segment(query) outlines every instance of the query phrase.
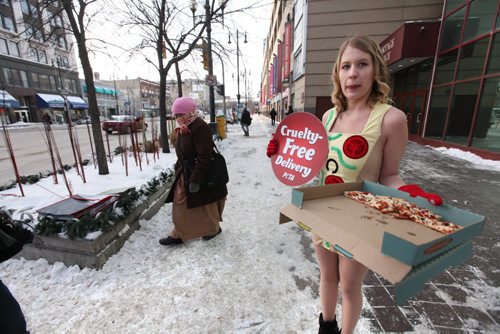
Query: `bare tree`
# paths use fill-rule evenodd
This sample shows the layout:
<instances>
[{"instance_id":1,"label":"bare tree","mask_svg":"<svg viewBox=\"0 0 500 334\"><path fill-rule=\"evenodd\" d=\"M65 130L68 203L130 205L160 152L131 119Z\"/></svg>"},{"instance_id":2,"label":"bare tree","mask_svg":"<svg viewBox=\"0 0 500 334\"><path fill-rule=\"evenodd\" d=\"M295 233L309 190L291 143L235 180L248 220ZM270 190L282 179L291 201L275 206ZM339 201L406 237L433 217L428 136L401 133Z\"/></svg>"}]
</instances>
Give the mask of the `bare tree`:
<instances>
[{"instance_id":1,"label":"bare tree","mask_svg":"<svg viewBox=\"0 0 500 334\"><path fill-rule=\"evenodd\" d=\"M74 36L86 84L89 109L88 109L91 119L92 131L96 152L99 175L105 175L109 173L104 145L102 135L100 121L100 114L98 108L92 68L89 58L89 54L90 50L86 34L90 24L98 10L89 11L88 7L99 2L96 0L39 0L37 10L39 14L34 22L28 22L26 33L28 36L28 42L34 39L42 38L46 42L65 34L57 24L54 29L44 29L44 27L49 26L53 20L59 20L62 13L65 13L69 22L64 24L64 28Z\"/></svg>"},{"instance_id":2,"label":"bare tree","mask_svg":"<svg viewBox=\"0 0 500 334\"><path fill-rule=\"evenodd\" d=\"M99 175L109 174L104 145L100 124L100 114L98 108L92 68L89 57L89 51L87 47L86 31L91 18L87 13L88 6L92 5L97 0L79 0L75 1L69 0L61 0L62 7L68 18L72 33L75 38L87 89L87 93L89 108L89 112L91 119L92 130L96 151Z\"/></svg>"},{"instance_id":3,"label":"bare tree","mask_svg":"<svg viewBox=\"0 0 500 334\"><path fill-rule=\"evenodd\" d=\"M164 153L170 153L166 123L167 108L166 103L166 90L167 76L172 66L177 64L186 58L196 48L207 28L207 22L216 22L220 20L227 1L208 0L209 8L205 8L205 12L202 16L194 17L187 6L188 1L146 0L131 0L121 1L118 5L116 2L121 0L114 0L116 11L120 11L125 16L119 23L120 27L129 30L138 28L141 41L131 52L144 52L144 49L150 48L154 49L157 56L156 62L146 59L151 64L158 70L160 78L160 100L159 104L161 145ZM181 86L179 71L176 71L178 82ZM252 7L248 6L235 11L242 11ZM163 55L166 50L166 60Z\"/></svg>"}]
</instances>

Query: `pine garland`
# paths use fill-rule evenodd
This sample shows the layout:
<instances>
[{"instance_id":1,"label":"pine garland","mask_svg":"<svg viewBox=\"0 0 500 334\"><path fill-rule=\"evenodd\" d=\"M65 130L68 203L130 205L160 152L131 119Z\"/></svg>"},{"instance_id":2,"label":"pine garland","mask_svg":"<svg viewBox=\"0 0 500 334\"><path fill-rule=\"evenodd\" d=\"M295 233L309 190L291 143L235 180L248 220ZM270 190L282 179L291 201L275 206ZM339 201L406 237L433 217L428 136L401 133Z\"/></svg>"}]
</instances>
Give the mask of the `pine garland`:
<instances>
[{"instance_id":1,"label":"pine garland","mask_svg":"<svg viewBox=\"0 0 500 334\"><path fill-rule=\"evenodd\" d=\"M75 219L67 221L62 221L47 217L40 218L38 223L35 228L35 233L46 236L57 234L63 232L72 240L76 238L85 238L88 233L99 231L107 232L114 224L128 216L138 204L140 198L143 196L147 197L156 192L160 187L169 182L173 181L174 175L172 170L166 171L162 171L158 177L155 177L142 186L139 191L132 189L122 195L116 205L119 210L108 210L100 212L94 217L90 216L90 213L86 212L80 219Z\"/></svg>"}]
</instances>

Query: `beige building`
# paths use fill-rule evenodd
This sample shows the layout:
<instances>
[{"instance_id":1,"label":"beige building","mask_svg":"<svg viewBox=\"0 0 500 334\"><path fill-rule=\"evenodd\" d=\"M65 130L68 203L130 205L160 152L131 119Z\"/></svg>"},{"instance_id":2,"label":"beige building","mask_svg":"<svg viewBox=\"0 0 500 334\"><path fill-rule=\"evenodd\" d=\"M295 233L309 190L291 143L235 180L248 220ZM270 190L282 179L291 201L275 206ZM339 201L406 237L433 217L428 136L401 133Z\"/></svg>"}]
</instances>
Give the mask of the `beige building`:
<instances>
[{"instance_id":1,"label":"beige building","mask_svg":"<svg viewBox=\"0 0 500 334\"><path fill-rule=\"evenodd\" d=\"M380 42L407 21L436 19L440 17L443 6L443 0L389 0L385 1L371 0L334 1L330 0L297 0L293 1L277 0L274 4L271 23L266 43L265 59L261 77L261 109L265 112L274 107L278 113L278 118L282 117L289 104L296 111L305 111L321 115L331 107L330 95L332 91L331 73L339 47L346 38L355 34L368 34ZM291 31L291 45L287 45L287 26ZM286 72L286 66L290 67L290 73ZM289 64L285 64L288 56Z\"/></svg>"}]
</instances>

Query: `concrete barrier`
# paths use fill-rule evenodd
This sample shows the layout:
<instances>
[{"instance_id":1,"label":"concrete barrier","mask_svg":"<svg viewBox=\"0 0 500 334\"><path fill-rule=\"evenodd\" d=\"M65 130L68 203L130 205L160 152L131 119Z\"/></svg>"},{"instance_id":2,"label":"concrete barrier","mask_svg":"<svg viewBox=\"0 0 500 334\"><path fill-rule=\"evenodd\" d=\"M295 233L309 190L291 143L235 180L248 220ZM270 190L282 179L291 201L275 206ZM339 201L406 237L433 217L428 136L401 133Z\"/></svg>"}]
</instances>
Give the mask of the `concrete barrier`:
<instances>
[{"instance_id":1,"label":"concrete barrier","mask_svg":"<svg viewBox=\"0 0 500 334\"><path fill-rule=\"evenodd\" d=\"M45 258L49 263L62 262L68 266L77 264L80 268L86 267L100 269L106 263L107 259L118 252L132 233L140 227L139 220L150 220L159 210L164 203L169 190L171 186L171 182L164 185L145 201L137 206L127 217L113 225L110 230L105 232L93 240L78 239L72 240L66 238L55 236L46 236L36 235L32 243L24 245L23 249L15 258L23 257L28 260L36 260L40 258Z\"/></svg>"}]
</instances>

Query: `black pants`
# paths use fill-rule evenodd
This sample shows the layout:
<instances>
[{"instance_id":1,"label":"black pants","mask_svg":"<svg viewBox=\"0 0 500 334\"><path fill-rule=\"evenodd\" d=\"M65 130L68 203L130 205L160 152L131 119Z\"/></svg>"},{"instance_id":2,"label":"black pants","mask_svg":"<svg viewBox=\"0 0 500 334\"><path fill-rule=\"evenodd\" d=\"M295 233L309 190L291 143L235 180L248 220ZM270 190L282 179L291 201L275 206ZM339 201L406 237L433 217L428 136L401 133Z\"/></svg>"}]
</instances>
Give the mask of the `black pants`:
<instances>
[{"instance_id":1,"label":"black pants","mask_svg":"<svg viewBox=\"0 0 500 334\"><path fill-rule=\"evenodd\" d=\"M26 322L20 306L7 287L0 281L0 333L13 334L26 334Z\"/></svg>"},{"instance_id":2,"label":"black pants","mask_svg":"<svg viewBox=\"0 0 500 334\"><path fill-rule=\"evenodd\" d=\"M273 117L272 116L271 121L272 125L275 125L275 118Z\"/></svg>"}]
</instances>

